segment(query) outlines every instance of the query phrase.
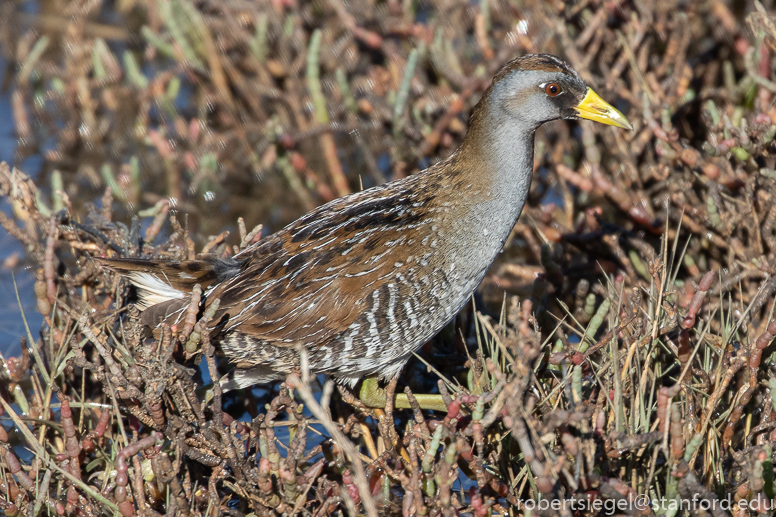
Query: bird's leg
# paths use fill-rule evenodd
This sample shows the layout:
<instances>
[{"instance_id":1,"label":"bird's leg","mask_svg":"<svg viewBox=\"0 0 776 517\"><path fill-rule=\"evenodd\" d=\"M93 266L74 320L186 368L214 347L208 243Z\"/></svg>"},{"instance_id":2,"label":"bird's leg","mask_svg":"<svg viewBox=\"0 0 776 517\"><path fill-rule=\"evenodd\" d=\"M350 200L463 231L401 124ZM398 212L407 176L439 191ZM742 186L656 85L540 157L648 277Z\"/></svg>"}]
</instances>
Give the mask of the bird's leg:
<instances>
[{"instance_id":1,"label":"bird's leg","mask_svg":"<svg viewBox=\"0 0 776 517\"><path fill-rule=\"evenodd\" d=\"M367 407L376 408L386 408L387 397L386 390L380 387L376 377L366 377L363 382L358 396ZM439 394L415 394L414 396L421 409L432 410L446 412L448 408ZM400 409L411 409L412 407L406 394L402 393L396 394L392 393L393 397L393 408Z\"/></svg>"}]
</instances>

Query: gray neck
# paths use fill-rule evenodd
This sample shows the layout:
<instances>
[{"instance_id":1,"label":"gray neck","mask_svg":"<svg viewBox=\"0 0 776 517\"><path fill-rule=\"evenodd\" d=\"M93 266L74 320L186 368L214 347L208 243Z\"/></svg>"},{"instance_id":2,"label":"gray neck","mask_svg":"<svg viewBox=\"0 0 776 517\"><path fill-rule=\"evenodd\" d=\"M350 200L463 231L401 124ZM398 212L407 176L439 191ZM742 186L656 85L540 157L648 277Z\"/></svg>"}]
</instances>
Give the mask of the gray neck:
<instances>
[{"instance_id":1,"label":"gray neck","mask_svg":"<svg viewBox=\"0 0 776 517\"><path fill-rule=\"evenodd\" d=\"M443 187L430 213L430 235L426 238L432 247L428 254L436 257L437 267L432 275L436 301L440 308L440 322L448 320L460 310L480 282L502 248L520 214L528 194L533 166L533 134L535 130L507 120L487 120L480 111L473 119L461 149L442 166L430 169L428 174L437 174Z\"/></svg>"},{"instance_id":2,"label":"gray neck","mask_svg":"<svg viewBox=\"0 0 776 517\"><path fill-rule=\"evenodd\" d=\"M480 200L477 207L472 206L471 217L498 234L500 242L504 242L521 213L530 189L533 169L534 135L537 125L516 119L502 112L491 113L479 122L481 134L487 137L477 139L477 162L482 173L476 189Z\"/></svg>"},{"instance_id":3,"label":"gray neck","mask_svg":"<svg viewBox=\"0 0 776 517\"><path fill-rule=\"evenodd\" d=\"M530 189L533 169L534 139L535 128L528 125L521 124L519 120L511 119L491 127L498 128L498 131L492 131L492 138L487 139L482 145L485 152L484 161L489 164L493 177L492 188L494 209L500 205L506 219L505 223L509 226L507 233L516 222L521 212Z\"/></svg>"},{"instance_id":4,"label":"gray neck","mask_svg":"<svg viewBox=\"0 0 776 517\"><path fill-rule=\"evenodd\" d=\"M451 231L445 244L446 262L454 263L456 274L469 279L463 290L470 289L462 299L462 303L481 280L502 248L521 212L528 194L533 167L533 136L535 128L522 125L512 120L481 120L475 120L457 158L461 176L452 185L449 194L461 211L449 223Z\"/></svg>"}]
</instances>

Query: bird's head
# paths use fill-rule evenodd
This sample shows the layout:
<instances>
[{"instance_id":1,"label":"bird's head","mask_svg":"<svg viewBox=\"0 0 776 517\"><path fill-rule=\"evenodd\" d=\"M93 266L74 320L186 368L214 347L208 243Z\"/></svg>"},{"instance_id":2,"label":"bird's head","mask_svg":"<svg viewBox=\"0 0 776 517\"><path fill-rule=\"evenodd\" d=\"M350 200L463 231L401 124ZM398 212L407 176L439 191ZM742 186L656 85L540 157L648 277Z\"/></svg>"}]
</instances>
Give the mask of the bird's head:
<instances>
[{"instance_id":1,"label":"bird's head","mask_svg":"<svg viewBox=\"0 0 776 517\"><path fill-rule=\"evenodd\" d=\"M581 78L572 68L555 56L543 54L522 56L508 63L495 75L488 93L490 109L496 112L498 117L516 120L534 127L551 120L583 118L626 129L632 129L632 125L623 114L599 97Z\"/></svg>"}]
</instances>

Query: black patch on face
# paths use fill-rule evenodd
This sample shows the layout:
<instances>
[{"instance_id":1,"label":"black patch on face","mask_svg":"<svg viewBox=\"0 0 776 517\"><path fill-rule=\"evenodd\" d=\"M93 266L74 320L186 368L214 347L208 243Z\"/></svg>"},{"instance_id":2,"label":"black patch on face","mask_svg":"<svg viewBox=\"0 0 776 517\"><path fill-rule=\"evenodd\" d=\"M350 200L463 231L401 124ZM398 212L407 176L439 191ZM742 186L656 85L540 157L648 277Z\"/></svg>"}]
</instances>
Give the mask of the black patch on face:
<instances>
[{"instance_id":1,"label":"black patch on face","mask_svg":"<svg viewBox=\"0 0 776 517\"><path fill-rule=\"evenodd\" d=\"M587 92L587 86L583 81L565 78L557 81L563 89L563 93L555 97L549 97L549 100L557 106L561 116L563 119L577 118L577 113L575 108L579 105L584 98Z\"/></svg>"}]
</instances>

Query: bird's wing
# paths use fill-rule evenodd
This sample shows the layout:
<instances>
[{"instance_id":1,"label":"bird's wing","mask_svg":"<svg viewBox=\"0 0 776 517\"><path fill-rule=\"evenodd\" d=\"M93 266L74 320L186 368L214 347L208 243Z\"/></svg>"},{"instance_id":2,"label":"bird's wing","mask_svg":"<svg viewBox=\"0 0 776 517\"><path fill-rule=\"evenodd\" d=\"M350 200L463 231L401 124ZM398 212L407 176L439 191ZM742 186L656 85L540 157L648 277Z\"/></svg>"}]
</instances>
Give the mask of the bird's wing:
<instances>
[{"instance_id":1,"label":"bird's wing","mask_svg":"<svg viewBox=\"0 0 776 517\"><path fill-rule=\"evenodd\" d=\"M418 245L425 226L429 226L428 208L429 194L405 183L403 188L390 187L373 189L336 200L310 213L279 232L265 239L246 252L240 273L214 287L207 295L208 304L218 297L221 306L212 321L226 332L233 330L276 346L314 345L322 344L344 331L372 305L371 295L385 280L395 276L401 265L407 246Z\"/></svg>"}]
</instances>

